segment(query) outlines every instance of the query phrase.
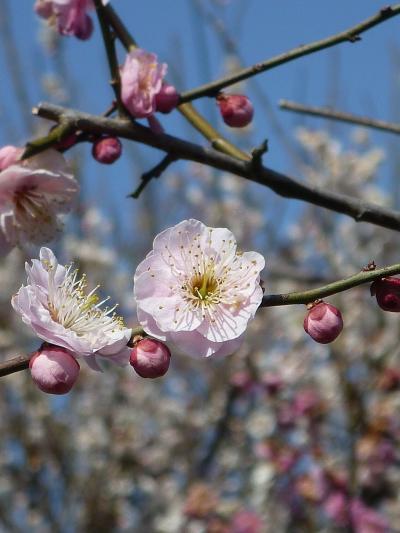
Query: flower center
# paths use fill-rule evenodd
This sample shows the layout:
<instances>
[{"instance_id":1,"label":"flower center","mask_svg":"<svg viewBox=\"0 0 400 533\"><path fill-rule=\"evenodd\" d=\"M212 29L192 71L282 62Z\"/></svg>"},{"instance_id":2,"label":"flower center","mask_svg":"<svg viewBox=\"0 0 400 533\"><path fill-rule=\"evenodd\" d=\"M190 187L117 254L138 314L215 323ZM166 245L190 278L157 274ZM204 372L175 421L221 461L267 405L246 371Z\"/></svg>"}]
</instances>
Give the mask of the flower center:
<instances>
[{"instance_id":1,"label":"flower center","mask_svg":"<svg viewBox=\"0 0 400 533\"><path fill-rule=\"evenodd\" d=\"M101 331L113 331L125 328L124 327L123 319L114 313L116 307L101 309L101 306L109 299L107 298L99 303L100 298L95 292L97 287L87 294L85 290L87 285L85 274L81 278L77 280L77 271L71 271L71 266L67 269L65 278L60 285L55 284L54 276L55 272L51 265L44 265L49 273L49 281L48 308L51 318L65 328L74 331L78 336L82 336L91 332Z\"/></svg>"},{"instance_id":2,"label":"flower center","mask_svg":"<svg viewBox=\"0 0 400 533\"><path fill-rule=\"evenodd\" d=\"M192 278L191 282L192 292L193 295L201 300L206 300L212 297L214 293L218 287L218 283L214 276L213 271L208 270L203 274L198 274Z\"/></svg>"}]
</instances>

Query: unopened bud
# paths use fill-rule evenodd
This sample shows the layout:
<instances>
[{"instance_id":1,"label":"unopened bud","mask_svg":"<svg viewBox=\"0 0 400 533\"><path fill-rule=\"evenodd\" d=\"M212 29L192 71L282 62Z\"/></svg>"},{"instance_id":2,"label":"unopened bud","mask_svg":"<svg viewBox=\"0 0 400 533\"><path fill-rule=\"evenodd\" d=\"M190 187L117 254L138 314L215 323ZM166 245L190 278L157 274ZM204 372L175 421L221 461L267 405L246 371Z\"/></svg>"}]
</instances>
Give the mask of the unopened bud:
<instances>
[{"instance_id":1,"label":"unopened bud","mask_svg":"<svg viewBox=\"0 0 400 533\"><path fill-rule=\"evenodd\" d=\"M155 97L156 110L162 113L166 114L172 111L178 105L179 99L179 95L175 87L169 84L164 83L161 88L159 92Z\"/></svg>"},{"instance_id":2,"label":"unopened bud","mask_svg":"<svg viewBox=\"0 0 400 533\"><path fill-rule=\"evenodd\" d=\"M114 137L103 137L98 139L93 143L92 150L92 154L94 158L100 163L105 164L111 164L115 162L120 156L122 152L122 147L121 143L118 138Z\"/></svg>"},{"instance_id":3,"label":"unopened bud","mask_svg":"<svg viewBox=\"0 0 400 533\"><path fill-rule=\"evenodd\" d=\"M80 367L77 361L67 349L45 343L31 358L29 364L31 375L34 382L41 391L51 394L65 394L69 392L78 378Z\"/></svg>"},{"instance_id":4,"label":"unopened bud","mask_svg":"<svg viewBox=\"0 0 400 533\"><path fill-rule=\"evenodd\" d=\"M330 304L324 302L320 302L312 307L308 312L304 320L304 329L315 341L324 344L329 343L336 339L343 329L343 322L341 313L337 308Z\"/></svg>"},{"instance_id":5,"label":"unopened bud","mask_svg":"<svg viewBox=\"0 0 400 533\"><path fill-rule=\"evenodd\" d=\"M169 367L171 355L170 351L164 343L156 339L144 338L138 342L131 350L130 364L139 375L144 378L155 378L163 376L167 371Z\"/></svg>"},{"instance_id":6,"label":"unopened bud","mask_svg":"<svg viewBox=\"0 0 400 533\"><path fill-rule=\"evenodd\" d=\"M14 164L15 162L19 160L24 150L25 149L17 147L10 145L6 145L0 149L0 171L4 170L9 166Z\"/></svg>"},{"instance_id":7,"label":"unopened bud","mask_svg":"<svg viewBox=\"0 0 400 533\"><path fill-rule=\"evenodd\" d=\"M85 40L89 39L92 34L93 30L93 21L89 15L85 14L83 17L79 17L74 23L72 28L72 32L77 38L81 40Z\"/></svg>"},{"instance_id":8,"label":"unopened bud","mask_svg":"<svg viewBox=\"0 0 400 533\"><path fill-rule=\"evenodd\" d=\"M249 98L244 95L240 95L236 94L232 95L224 94L220 94L217 98L217 102L223 119L226 124L231 127L235 127L239 128L247 126L252 120L254 112L254 108Z\"/></svg>"},{"instance_id":9,"label":"unopened bud","mask_svg":"<svg viewBox=\"0 0 400 533\"><path fill-rule=\"evenodd\" d=\"M393 312L400 312L400 278L393 277L389 277L374 281L371 285L370 290L372 296L376 296L377 303L383 310Z\"/></svg>"}]
</instances>

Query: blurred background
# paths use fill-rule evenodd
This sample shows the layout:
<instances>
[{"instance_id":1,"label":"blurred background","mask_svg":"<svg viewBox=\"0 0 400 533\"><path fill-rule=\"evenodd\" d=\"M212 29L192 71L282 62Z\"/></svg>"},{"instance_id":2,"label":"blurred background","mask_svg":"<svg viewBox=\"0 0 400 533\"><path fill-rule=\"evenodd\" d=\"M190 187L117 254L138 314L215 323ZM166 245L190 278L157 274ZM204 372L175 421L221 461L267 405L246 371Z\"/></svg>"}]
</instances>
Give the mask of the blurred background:
<instances>
[{"instance_id":1,"label":"blurred background","mask_svg":"<svg viewBox=\"0 0 400 533\"><path fill-rule=\"evenodd\" d=\"M260 533L342 531L365 533L400 531L399 409L400 399L399 321L397 315L380 311L365 285L329 299L343 313L345 328L337 342L326 346L316 344L303 332L304 305L260 310L248 331L242 350L223 360L196 360L174 353L168 375L155 381L136 378L132 369L106 368L102 375L83 368L74 390L63 398L40 394L24 371L0 380L0 531L33 532ZM151 181L137 201L126 197L137 187L141 175L160 161L162 153L123 140L124 154L113 166L102 166L92 159L90 144L79 145L66 154L82 186L78 207L67 220L63 237L52 246L61 261L74 263L116 303L129 326L137 325L131 282L135 268L151 248L155 234L187 217L199 218L208 226L229 226L243 250L258 250L268 262L262 275L267 294L307 289L353 274L374 259L378 266L399 262L398 234L296 201L281 199L264 187L194 163L176 162L157 180ZM213 98L197 101L194 106L233 142L247 151L269 139L265 165L319 186L399 209L399 150L396 136L278 110L281 97L316 106L322 105L399 123L400 54L399 19L395 18L365 33L359 43L346 43L277 68L231 89L249 95L255 106L254 122L238 132L223 125ZM139 44L169 64L168 79L183 91L290 49L347 29L384 7L379 1L223 0L113 0L113 5ZM51 125L31 116L30 109L41 100L100 114L108 108L113 96L98 24L88 42L59 36L34 14L32 0L0 0L0 144L24 144L28 139L46 133ZM3 359L37 349L38 342L11 309L10 297L25 280L24 261L31 259L16 249L0 261L0 354ZM160 119L168 133L205 145L206 141L175 111Z\"/></svg>"}]
</instances>

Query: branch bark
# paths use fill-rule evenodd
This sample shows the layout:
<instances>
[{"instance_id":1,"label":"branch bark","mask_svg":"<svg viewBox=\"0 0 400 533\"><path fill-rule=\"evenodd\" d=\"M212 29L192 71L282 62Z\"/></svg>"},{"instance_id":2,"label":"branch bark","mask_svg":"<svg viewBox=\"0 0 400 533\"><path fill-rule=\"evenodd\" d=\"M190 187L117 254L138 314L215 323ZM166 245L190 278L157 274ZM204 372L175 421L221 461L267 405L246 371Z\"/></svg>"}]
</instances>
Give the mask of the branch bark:
<instances>
[{"instance_id":1,"label":"branch bark","mask_svg":"<svg viewBox=\"0 0 400 533\"><path fill-rule=\"evenodd\" d=\"M344 31L321 40L306 45L302 45L296 48L267 60L241 70L235 74L220 79L183 93L181 96L181 102L189 102L201 97L207 96L214 97L224 88L241 81L278 66L294 60L300 57L311 54L344 42L355 42L360 40L360 34L389 19L400 14L400 4L396 4L381 9L377 14L354 26Z\"/></svg>"},{"instance_id":2,"label":"branch bark","mask_svg":"<svg viewBox=\"0 0 400 533\"><path fill-rule=\"evenodd\" d=\"M396 134L400 134L400 124L360 116L326 107L307 106L299 103L286 100L282 100L278 103L281 109L307 115L330 119L375 129Z\"/></svg>"},{"instance_id":3,"label":"branch bark","mask_svg":"<svg viewBox=\"0 0 400 533\"><path fill-rule=\"evenodd\" d=\"M34 114L56 122L66 122L73 123L76 129L84 132L113 135L139 142L172 154L179 159L194 161L234 174L268 187L277 194L286 198L297 199L340 213L348 215L357 221L363 221L394 230L400 231L400 212L382 207L343 194L332 192L307 184L263 166L253 165L251 161L241 161L211 148L206 148L170 135L153 133L150 129L123 119L113 119L89 114L43 102L33 109ZM41 152L43 146L48 147L47 136L28 144L34 145L36 149L30 151L30 155Z\"/></svg>"}]
</instances>

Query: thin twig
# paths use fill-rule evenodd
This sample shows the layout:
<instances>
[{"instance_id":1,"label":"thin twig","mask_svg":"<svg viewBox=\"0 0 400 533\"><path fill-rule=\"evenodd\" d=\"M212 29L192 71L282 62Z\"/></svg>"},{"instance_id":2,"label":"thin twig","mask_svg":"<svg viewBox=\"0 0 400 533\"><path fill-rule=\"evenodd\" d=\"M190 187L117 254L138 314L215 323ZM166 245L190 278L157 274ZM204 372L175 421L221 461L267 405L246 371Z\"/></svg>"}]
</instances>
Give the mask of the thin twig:
<instances>
[{"instance_id":1,"label":"thin twig","mask_svg":"<svg viewBox=\"0 0 400 533\"><path fill-rule=\"evenodd\" d=\"M29 366L29 362L33 354L27 355L19 355L0 363L0 377L23 370L27 369Z\"/></svg>"},{"instance_id":2,"label":"thin twig","mask_svg":"<svg viewBox=\"0 0 400 533\"><path fill-rule=\"evenodd\" d=\"M33 114L58 122L64 120L71 120L76 129L95 134L107 134L129 139L157 148L167 153L174 154L177 158L196 162L240 176L268 187L277 194L286 198L294 198L340 213L348 215L357 221L362 221L395 230L400 232L400 212L362 201L361 199L338 193L328 192L326 189L307 184L263 166L254 169L251 162L242 161L219 152L213 149L200 146L167 134L155 134L150 129L127 120L107 118L96 116L48 103L42 103L33 109ZM47 137L35 140L36 153L41 152L40 143L46 144Z\"/></svg>"},{"instance_id":3,"label":"thin twig","mask_svg":"<svg viewBox=\"0 0 400 533\"><path fill-rule=\"evenodd\" d=\"M271 69L303 56L334 46L343 42L355 42L360 40L360 34L389 19L400 14L400 4L383 8L377 14L354 26L344 31L321 40L306 45L302 45L285 53L281 54L263 62L258 63L250 67L243 69L232 75L230 75L181 94L181 102L189 102L201 97L207 96L214 97L224 88Z\"/></svg>"},{"instance_id":4,"label":"thin twig","mask_svg":"<svg viewBox=\"0 0 400 533\"><path fill-rule=\"evenodd\" d=\"M168 167L172 162L176 161L176 157L172 154L167 154L161 161L161 162L145 173L142 174L141 178L141 182L137 188L134 192L127 196L133 198L138 199L141 193L145 188L152 178L158 178Z\"/></svg>"},{"instance_id":5,"label":"thin twig","mask_svg":"<svg viewBox=\"0 0 400 533\"><path fill-rule=\"evenodd\" d=\"M284 110L292 111L297 113L331 119L348 123L385 131L391 133L400 134L400 124L360 116L326 107L321 107L309 106L286 100L281 100L279 103L280 108Z\"/></svg>"},{"instance_id":6,"label":"thin twig","mask_svg":"<svg viewBox=\"0 0 400 533\"><path fill-rule=\"evenodd\" d=\"M394 275L400 274L400 264L395 264L390 266L369 271L362 271L348 278L342 279L321 287L301 292L294 292L285 294L269 295L264 296L261 307L265 307L311 303L317 300L337 293L342 292L363 284L371 282L375 280Z\"/></svg>"},{"instance_id":7,"label":"thin twig","mask_svg":"<svg viewBox=\"0 0 400 533\"><path fill-rule=\"evenodd\" d=\"M124 116L125 110L121 101L120 90L121 85L118 61L115 48L115 43L107 21L107 13L103 5L102 0L94 0L96 11L100 26L106 51L111 77L110 85L111 85L115 95L118 110L120 115Z\"/></svg>"}]
</instances>

